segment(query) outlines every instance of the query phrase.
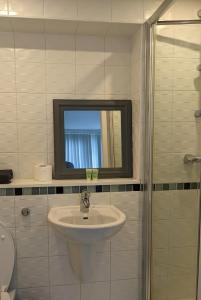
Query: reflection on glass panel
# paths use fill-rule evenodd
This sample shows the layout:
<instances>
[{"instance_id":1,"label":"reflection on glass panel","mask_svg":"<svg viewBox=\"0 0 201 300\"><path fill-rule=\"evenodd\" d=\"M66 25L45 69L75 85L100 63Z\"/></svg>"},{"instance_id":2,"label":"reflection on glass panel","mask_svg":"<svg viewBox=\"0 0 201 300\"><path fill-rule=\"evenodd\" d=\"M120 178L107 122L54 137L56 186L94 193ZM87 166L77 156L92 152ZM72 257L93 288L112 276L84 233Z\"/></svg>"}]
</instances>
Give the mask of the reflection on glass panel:
<instances>
[{"instance_id":1,"label":"reflection on glass panel","mask_svg":"<svg viewBox=\"0 0 201 300\"><path fill-rule=\"evenodd\" d=\"M201 25L179 24L177 25L165 25L156 27L155 50L155 78L154 107L153 182L158 187L152 194L152 223L151 300L196 300L198 267L199 231L200 191L194 189L200 180L200 164L184 164L184 154L201 155L200 141L200 119L195 117L195 112L200 113L200 85L201 79L199 70L200 58L200 43Z\"/></svg>"},{"instance_id":2,"label":"reflection on glass panel","mask_svg":"<svg viewBox=\"0 0 201 300\"><path fill-rule=\"evenodd\" d=\"M64 111L64 127L65 149L65 160L67 168L115 168L122 167L122 156L121 133L121 112L119 111L79 111L77 110L73 111Z\"/></svg>"}]
</instances>

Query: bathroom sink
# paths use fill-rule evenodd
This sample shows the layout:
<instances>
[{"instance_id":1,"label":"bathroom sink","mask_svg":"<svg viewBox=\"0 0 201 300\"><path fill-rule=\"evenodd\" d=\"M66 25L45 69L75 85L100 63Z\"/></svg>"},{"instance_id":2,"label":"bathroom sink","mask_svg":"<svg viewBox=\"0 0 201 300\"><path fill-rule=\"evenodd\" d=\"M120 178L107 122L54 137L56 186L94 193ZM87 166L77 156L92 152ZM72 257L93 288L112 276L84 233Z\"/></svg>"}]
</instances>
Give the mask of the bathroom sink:
<instances>
[{"instance_id":1,"label":"bathroom sink","mask_svg":"<svg viewBox=\"0 0 201 300\"><path fill-rule=\"evenodd\" d=\"M95 243L102 240L109 239L119 231L125 222L126 218L124 213L114 206L107 205L103 206L95 205L94 207L93 204L90 208L88 213L84 213L80 211L80 206L69 206L57 207L51 208L49 212L48 217L49 222L69 240L74 242L88 244Z\"/></svg>"}]
</instances>

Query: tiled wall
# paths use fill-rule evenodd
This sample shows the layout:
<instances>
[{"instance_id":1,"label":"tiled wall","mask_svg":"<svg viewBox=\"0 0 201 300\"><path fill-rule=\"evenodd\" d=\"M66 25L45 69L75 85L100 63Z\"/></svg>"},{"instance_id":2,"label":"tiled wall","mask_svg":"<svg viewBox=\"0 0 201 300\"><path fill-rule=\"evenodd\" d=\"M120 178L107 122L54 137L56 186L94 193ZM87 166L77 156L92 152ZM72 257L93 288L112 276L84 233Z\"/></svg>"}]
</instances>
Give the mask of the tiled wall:
<instances>
[{"instance_id":1,"label":"tiled wall","mask_svg":"<svg viewBox=\"0 0 201 300\"><path fill-rule=\"evenodd\" d=\"M0 143L0 168L14 168L15 178L31 178L33 165L37 163L53 163L53 119L52 102L53 98L68 99L130 99L131 71L130 63L131 45L130 39L125 37L82 36L52 34L0 32L0 65L1 69L0 80L0 132L2 133Z\"/></svg>"},{"instance_id":2,"label":"tiled wall","mask_svg":"<svg viewBox=\"0 0 201 300\"><path fill-rule=\"evenodd\" d=\"M193 154L201 155L201 124L200 120L194 117L194 111L201 109L201 74L199 68L201 61L200 53L201 47L201 25L176 25L174 26L157 26L156 48L155 97L154 109L155 113L154 118L154 176L154 182L184 182L199 181L200 171L200 166L196 165L185 165L183 161L184 155L188 153Z\"/></svg>"},{"instance_id":3,"label":"tiled wall","mask_svg":"<svg viewBox=\"0 0 201 300\"><path fill-rule=\"evenodd\" d=\"M199 11L200 7L200 0L190 0L192 1L184 0L177 0L171 5L167 11L161 18L161 19L166 20L193 20L198 19L197 12Z\"/></svg>"},{"instance_id":4,"label":"tiled wall","mask_svg":"<svg viewBox=\"0 0 201 300\"><path fill-rule=\"evenodd\" d=\"M165 300L186 299L196 300L197 260L198 245L199 223L199 190L182 191L158 191L153 193L152 228L152 282L152 299L156 300L167 299Z\"/></svg>"},{"instance_id":5,"label":"tiled wall","mask_svg":"<svg viewBox=\"0 0 201 300\"><path fill-rule=\"evenodd\" d=\"M200 120L194 117L194 111L201 109L201 77L198 67L200 65L201 25L173 25L171 26L158 26L156 38L155 96L154 103L154 149L153 170L154 182L152 198L152 274L151 287L153 300L159 300L196 299L197 256L198 248L199 221L200 177L200 165L185 165L183 159L186 153L201 155L201 150L200 146L201 134Z\"/></svg>"},{"instance_id":6,"label":"tiled wall","mask_svg":"<svg viewBox=\"0 0 201 300\"><path fill-rule=\"evenodd\" d=\"M15 277L13 281L13 286L17 288L18 299L23 300L27 299L32 300L61 300L65 299L82 300L121 300L123 299L128 300L141 300L142 252L142 192L105 192L101 193L91 193L91 204L112 204L120 208L127 215L127 220L126 224L121 231L111 240L96 246L96 258L94 261L96 268L96 272L86 277L84 282L80 282L76 276L72 271L69 260L68 254L67 243L47 222L47 213L50 207L61 205L79 205L80 198L80 194L60 195L52 195L0 197L0 218L11 230L15 237L16 249L16 268ZM21 209L24 207L29 207L31 211L31 215L27 217L21 216Z\"/></svg>"},{"instance_id":7,"label":"tiled wall","mask_svg":"<svg viewBox=\"0 0 201 300\"><path fill-rule=\"evenodd\" d=\"M103 1L95 0L56 0L28 0L30 1L22 0L2 0L0 3L0 15L20 16L24 17L51 18L63 19L76 20L99 21L116 22L131 22L138 23L143 21L143 2L139 0L131 1L133 0L101 0Z\"/></svg>"},{"instance_id":8,"label":"tiled wall","mask_svg":"<svg viewBox=\"0 0 201 300\"><path fill-rule=\"evenodd\" d=\"M157 9L164 1L162 0L144 0L144 19L146 20L152 16L153 14Z\"/></svg>"}]
</instances>

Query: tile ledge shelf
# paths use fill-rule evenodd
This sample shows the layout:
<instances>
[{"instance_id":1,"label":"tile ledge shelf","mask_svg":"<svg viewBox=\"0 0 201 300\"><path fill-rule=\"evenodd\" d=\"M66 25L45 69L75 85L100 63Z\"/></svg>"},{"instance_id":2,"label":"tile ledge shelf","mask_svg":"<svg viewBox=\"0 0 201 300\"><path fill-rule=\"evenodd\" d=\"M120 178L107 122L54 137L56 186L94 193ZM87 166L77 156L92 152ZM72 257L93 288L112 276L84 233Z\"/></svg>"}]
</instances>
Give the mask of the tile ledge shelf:
<instances>
[{"instance_id":1,"label":"tile ledge shelf","mask_svg":"<svg viewBox=\"0 0 201 300\"><path fill-rule=\"evenodd\" d=\"M92 35L111 36L115 35L120 36L132 36L138 27L142 23L128 23L97 21L77 20L53 19L28 17L12 16L0 16L0 31L19 32L17 31L28 32L46 33L75 34L87 34Z\"/></svg>"},{"instance_id":2,"label":"tile ledge shelf","mask_svg":"<svg viewBox=\"0 0 201 300\"><path fill-rule=\"evenodd\" d=\"M14 180L9 184L0 184L0 189L3 188L3 189L8 188L14 188L35 187L48 187L55 186L53 187L66 186L86 186L107 185L117 185L136 184L140 184L140 181L132 178L119 178L117 179L102 179L91 181L81 179L75 180L54 180L46 182L43 182L37 181L33 179L18 179Z\"/></svg>"}]
</instances>

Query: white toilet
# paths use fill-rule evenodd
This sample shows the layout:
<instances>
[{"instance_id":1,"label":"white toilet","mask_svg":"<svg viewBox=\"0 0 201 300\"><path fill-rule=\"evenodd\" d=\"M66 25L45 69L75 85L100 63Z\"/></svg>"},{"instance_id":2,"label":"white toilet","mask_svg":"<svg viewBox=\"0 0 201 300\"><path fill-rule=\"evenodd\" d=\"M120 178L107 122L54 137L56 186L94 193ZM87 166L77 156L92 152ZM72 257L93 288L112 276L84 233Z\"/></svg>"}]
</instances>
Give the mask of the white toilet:
<instances>
[{"instance_id":1,"label":"white toilet","mask_svg":"<svg viewBox=\"0 0 201 300\"><path fill-rule=\"evenodd\" d=\"M15 291L8 291L12 276L14 268L15 258L15 250L14 241L12 236L9 230L1 223L0 224L0 290L0 299L3 300L14 300L15 296Z\"/></svg>"}]
</instances>

